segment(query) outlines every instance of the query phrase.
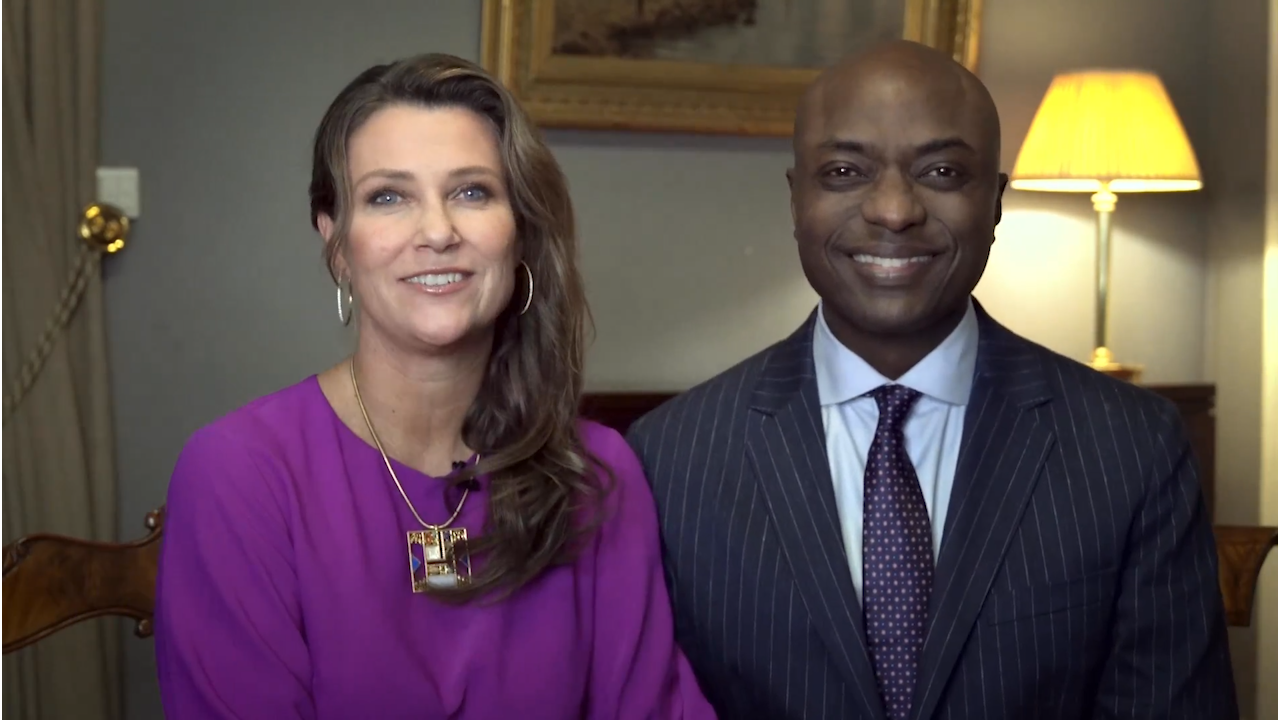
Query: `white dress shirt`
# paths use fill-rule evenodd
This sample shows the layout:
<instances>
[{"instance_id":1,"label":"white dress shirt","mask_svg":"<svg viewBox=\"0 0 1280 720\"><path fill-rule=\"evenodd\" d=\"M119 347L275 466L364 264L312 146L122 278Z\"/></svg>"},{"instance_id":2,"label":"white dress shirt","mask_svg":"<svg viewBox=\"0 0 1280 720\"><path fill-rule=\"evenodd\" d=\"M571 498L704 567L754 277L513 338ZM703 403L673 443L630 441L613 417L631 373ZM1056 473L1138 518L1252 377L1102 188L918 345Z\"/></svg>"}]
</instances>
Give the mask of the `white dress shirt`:
<instances>
[{"instance_id":1,"label":"white dress shirt","mask_svg":"<svg viewBox=\"0 0 1280 720\"><path fill-rule=\"evenodd\" d=\"M905 448L914 466L931 521L935 563L941 544L976 362L978 343L978 324L972 301L957 328L934 350L896 381L923 394L909 413L904 425ZM865 464L880 414L875 400L865 395L881 385L893 383L838 341L831 333L820 304L812 342L819 399L836 502L855 591L861 599L863 566L863 492Z\"/></svg>"}]
</instances>

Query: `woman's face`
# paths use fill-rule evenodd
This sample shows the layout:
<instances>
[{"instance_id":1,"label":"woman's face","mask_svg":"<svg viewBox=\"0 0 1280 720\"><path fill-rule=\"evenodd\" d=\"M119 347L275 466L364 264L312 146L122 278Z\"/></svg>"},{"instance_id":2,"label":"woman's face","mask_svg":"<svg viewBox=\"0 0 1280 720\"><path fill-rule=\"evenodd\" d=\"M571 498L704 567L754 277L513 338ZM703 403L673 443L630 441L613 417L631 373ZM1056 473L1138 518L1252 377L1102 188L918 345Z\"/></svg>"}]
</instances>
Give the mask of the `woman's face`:
<instances>
[{"instance_id":1,"label":"woman's face","mask_svg":"<svg viewBox=\"0 0 1280 720\"><path fill-rule=\"evenodd\" d=\"M459 108L427 108L396 104L374 113L350 138L347 150L352 205L350 229L337 271L350 279L353 293L361 307L361 333L376 333L381 340L423 351L438 351L492 331L496 318L511 301L517 262L516 223L506 186L497 135L491 123L474 112ZM333 220L322 216L319 227L326 240L332 237Z\"/></svg>"}]
</instances>

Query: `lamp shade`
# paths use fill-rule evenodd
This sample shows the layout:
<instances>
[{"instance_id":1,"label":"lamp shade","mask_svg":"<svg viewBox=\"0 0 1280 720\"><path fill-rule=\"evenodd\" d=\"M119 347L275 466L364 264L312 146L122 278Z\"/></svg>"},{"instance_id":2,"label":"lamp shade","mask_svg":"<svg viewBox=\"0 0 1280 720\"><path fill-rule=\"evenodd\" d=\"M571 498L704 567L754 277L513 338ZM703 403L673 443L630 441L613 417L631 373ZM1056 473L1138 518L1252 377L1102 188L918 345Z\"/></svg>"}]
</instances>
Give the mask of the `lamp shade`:
<instances>
[{"instance_id":1,"label":"lamp shade","mask_svg":"<svg viewBox=\"0 0 1280 720\"><path fill-rule=\"evenodd\" d=\"M1199 190L1203 185L1197 159L1178 115L1159 77L1149 72L1104 70L1059 74L1053 80L1033 120L1011 173L1011 187L1022 190L1068 192L1151 192Z\"/></svg>"}]
</instances>

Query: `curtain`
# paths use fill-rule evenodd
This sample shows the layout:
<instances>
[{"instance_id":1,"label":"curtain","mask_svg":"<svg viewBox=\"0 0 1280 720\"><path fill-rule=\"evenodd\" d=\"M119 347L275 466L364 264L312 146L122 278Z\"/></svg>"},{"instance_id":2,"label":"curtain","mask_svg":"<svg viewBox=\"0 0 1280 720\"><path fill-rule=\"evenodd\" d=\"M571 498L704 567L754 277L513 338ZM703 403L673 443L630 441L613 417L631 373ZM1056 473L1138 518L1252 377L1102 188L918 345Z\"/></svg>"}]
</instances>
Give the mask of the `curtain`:
<instances>
[{"instance_id":1,"label":"curtain","mask_svg":"<svg viewBox=\"0 0 1280 720\"><path fill-rule=\"evenodd\" d=\"M101 0L3 0L3 330L4 410L3 433L3 539L6 544L27 533L48 532L105 541L116 539L116 489L101 280L96 254L87 265L77 227L81 209L94 199L98 148ZM3 717L31 720L114 720L121 716L120 620L100 620L77 625L3 659Z\"/></svg>"}]
</instances>

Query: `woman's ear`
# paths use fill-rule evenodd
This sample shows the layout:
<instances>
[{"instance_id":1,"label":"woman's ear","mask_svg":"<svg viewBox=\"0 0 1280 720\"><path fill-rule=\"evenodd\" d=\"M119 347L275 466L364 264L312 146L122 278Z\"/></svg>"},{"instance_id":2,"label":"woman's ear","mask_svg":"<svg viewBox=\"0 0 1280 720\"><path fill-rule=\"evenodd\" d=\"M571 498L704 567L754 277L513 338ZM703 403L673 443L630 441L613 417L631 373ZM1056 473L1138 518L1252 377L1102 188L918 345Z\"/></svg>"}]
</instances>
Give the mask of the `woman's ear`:
<instances>
[{"instance_id":1,"label":"woman's ear","mask_svg":"<svg viewBox=\"0 0 1280 720\"><path fill-rule=\"evenodd\" d=\"M333 242L334 224L332 218L327 214L321 213L317 215L317 229L326 243Z\"/></svg>"},{"instance_id":2,"label":"woman's ear","mask_svg":"<svg viewBox=\"0 0 1280 720\"><path fill-rule=\"evenodd\" d=\"M332 218L326 214L322 213L317 215L316 226L323 239L326 249L325 254L330 264L331 275L335 278L341 280L349 277L346 259L341 251L333 246L336 241L335 234L335 225Z\"/></svg>"}]
</instances>

